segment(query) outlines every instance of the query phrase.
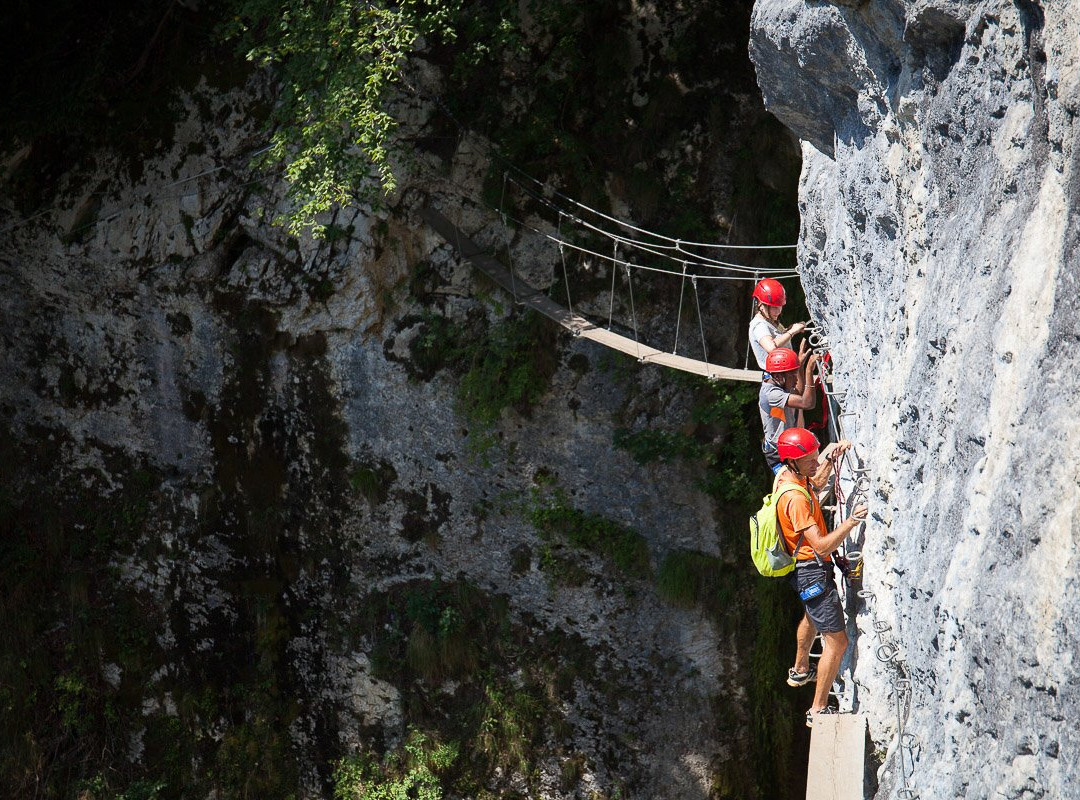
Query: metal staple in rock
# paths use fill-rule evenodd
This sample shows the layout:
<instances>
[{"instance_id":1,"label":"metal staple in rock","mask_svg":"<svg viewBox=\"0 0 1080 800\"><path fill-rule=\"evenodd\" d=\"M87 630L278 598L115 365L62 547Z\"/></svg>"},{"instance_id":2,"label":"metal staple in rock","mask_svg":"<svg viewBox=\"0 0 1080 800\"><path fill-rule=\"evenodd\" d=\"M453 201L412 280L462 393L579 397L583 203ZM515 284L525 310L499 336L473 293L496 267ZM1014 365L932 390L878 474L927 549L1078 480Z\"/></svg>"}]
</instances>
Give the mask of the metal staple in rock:
<instances>
[{"instance_id":1,"label":"metal staple in rock","mask_svg":"<svg viewBox=\"0 0 1080 800\"><path fill-rule=\"evenodd\" d=\"M914 694L911 674L903 657L899 642L888 634L892 629L891 623L878 619L875 609L876 597L873 591L864 588L855 594L865 602L871 617L871 625L878 643L874 653L879 662L890 665L895 671L892 687L896 705L897 720L896 747L901 783L897 796L901 800L918 800L920 794L909 782L915 767L915 750L918 745L918 738L905 730L913 705ZM853 446L851 450L853 462L847 466L854 477L854 487L847 499L847 506L854 507L859 499L867 497L871 487L870 470ZM808 337L814 352L822 356L828 349L828 340L820 331L814 330ZM839 400L846 397L847 392L830 392L825 389L827 374L823 368L820 375L822 386L828 400L840 406ZM854 416L854 412L842 411L835 416L838 436L842 433L841 417ZM843 501L839 495L835 513L840 514ZM837 473L844 463L842 458L837 461Z\"/></svg>"}]
</instances>

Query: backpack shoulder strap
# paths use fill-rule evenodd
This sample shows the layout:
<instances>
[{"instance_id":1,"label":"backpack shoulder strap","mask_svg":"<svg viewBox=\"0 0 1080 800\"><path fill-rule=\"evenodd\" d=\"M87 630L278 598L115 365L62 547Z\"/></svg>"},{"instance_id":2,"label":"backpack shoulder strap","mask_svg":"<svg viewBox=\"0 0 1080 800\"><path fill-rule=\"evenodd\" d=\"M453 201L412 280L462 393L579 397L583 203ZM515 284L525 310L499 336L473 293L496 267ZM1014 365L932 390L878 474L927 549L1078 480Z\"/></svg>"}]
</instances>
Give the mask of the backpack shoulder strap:
<instances>
[{"instance_id":1,"label":"backpack shoulder strap","mask_svg":"<svg viewBox=\"0 0 1080 800\"><path fill-rule=\"evenodd\" d=\"M774 482L774 504L777 514L777 523L779 527L779 501L782 495L791 490L795 489L801 492L813 506L814 501L806 488L799 484L791 482L787 482L783 487L777 489L779 475ZM805 540L805 535L801 533L793 551L789 554L792 558L797 560L797 554L802 545ZM781 526L780 531L781 535L780 538L786 552L786 543ZM821 557L814 551L814 559L821 563Z\"/></svg>"},{"instance_id":2,"label":"backpack shoulder strap","mask_svg":"<svg viewBox=\"0 0 1080 800\"><path fill-rule=\"evenodd\" d=\"M813 500L805 487L795 483L788 482L786 485L778 489L774 489L775 502L779 502L780 497L787 492L794 489L799 490L813 505Z\"/></svg>"}]
</instances>

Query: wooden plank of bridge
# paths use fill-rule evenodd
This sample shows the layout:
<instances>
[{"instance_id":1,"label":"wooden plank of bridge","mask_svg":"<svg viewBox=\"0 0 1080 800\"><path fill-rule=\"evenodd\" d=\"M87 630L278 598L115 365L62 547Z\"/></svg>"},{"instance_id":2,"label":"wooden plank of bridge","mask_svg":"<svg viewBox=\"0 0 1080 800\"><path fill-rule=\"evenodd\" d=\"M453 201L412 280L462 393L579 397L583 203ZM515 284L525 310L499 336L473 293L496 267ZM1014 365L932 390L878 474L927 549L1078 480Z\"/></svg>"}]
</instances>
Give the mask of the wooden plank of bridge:
<instances>
[{"instance_id":1,"label":"wooden plank of bridge","mask_svg":"<svg viewBox=\"0 0 1080 800\"><path fill-rule=\"evenodd\" d=\"M555 321L574 334L635 357L641 362L660 365L704 376L711 379L723 379L759 383L761 379L760 371L728 368L658 350L604 328L596 326L586 318L573 313L534 288L517 275L513 274L494 257L470 239L440 212L427 206L420 213L425 222L451 244L478 269L501 287L515 296L518 303L533 309Z\"/></svg>"},{"instance_id":2,"label":"wooden plank of bridge","mask_svg":"<svg viewBox=\"0 0 1080 800\"><path fill-rule=\"evenodd\" d=\"M866 730L866 719L863 715L846 713L815 717L812 732L808 766L806 800L864 800L864 785Z\"/></svg>"}]
</instances>

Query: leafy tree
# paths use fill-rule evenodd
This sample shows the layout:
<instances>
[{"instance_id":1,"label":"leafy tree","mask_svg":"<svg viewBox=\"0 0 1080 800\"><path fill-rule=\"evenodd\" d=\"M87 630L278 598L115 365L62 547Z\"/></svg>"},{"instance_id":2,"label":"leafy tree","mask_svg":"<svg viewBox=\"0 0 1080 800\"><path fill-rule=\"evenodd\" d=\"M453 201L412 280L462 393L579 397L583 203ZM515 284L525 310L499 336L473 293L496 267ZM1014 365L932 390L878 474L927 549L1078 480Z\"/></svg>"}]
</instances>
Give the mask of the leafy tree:
<instances>
[{"instance_id":1,"label":"leafy tree","mask_svg":"<svg viewBox=\"0 0 1080 800\"><path fill-rule=\"evenodd\" d=\"M396 122L386 108L394 85L399 82L405 62L422 35L453 40L452 16L462 0L407 0L397 3L380 0L236 0L235 15L223 28L224 37L237 43L247 60L274 70L281 88L271 119L272 131L269 149L261 156L263 165L284 165L292 207L283 220L294 234L309 228L319 236L325 228L314 220L317 215L349 200L360 187L369 186L375 176L386 194L397 186L390 164L390 138Z\"/></svg>"}]
</instances>

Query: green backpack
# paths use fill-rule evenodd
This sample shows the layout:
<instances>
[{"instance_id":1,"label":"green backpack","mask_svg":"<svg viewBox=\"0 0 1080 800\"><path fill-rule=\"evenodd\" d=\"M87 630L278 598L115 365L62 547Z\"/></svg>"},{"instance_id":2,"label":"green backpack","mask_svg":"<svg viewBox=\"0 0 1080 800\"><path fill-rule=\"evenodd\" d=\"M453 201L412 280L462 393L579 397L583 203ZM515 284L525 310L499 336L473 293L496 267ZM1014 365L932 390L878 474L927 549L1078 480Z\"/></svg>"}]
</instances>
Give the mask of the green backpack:
<instances>
[{"instance_id":1,"label":"green backpack","mask_svg":"<svg viewBox=\"0 0 1080 800\"><path fill-rule=\"evenodd\" d=\"M788 483L777 491L775 480L772 493L764 497L762 507L749 519L750 537L750 552L755 565L760 574L767 577L780 577L788 574L794 569L795 561L792 554L788 553L777 519L777 506L781 496L789 490L796 489L800 491L813 503L806 489L798 484ZM801 536L795 550L803 543Z\"/></svg>"}]
</instances>

